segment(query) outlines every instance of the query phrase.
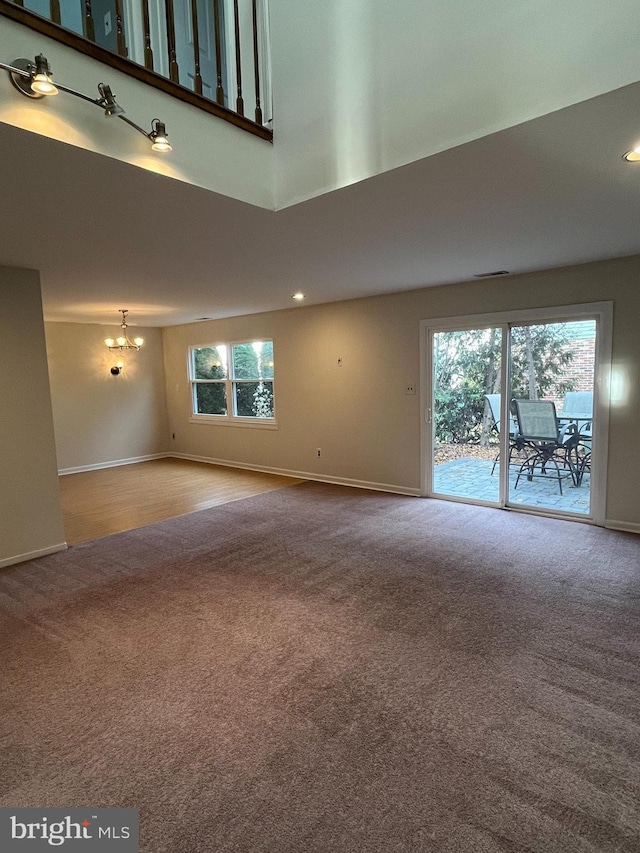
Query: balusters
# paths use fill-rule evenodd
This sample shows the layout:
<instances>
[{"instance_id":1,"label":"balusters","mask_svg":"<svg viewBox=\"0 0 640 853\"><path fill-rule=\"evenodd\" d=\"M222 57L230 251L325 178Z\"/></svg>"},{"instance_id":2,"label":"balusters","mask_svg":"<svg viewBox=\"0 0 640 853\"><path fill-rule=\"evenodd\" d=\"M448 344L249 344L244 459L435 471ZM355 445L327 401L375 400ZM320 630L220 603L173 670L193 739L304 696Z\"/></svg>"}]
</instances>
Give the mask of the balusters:
<instances>
[{"instance_id":1,"label":"balusters","mask_svg":"<svg viewBox=\"0 0 640 853\"><path fill-rule=\"evenodd\" d=\"M154 70L154 61L151 43L150 20L148 0L143 0L142 5L144 37L144 59L145 67L150 70Z\"/></svg>"},{"instance_id":2,"label":"balusters","mask_svg":"<svg viewBox=\"0 0 640 853\"><path fill-rule=\"evenodd\" d=\"M176 55L176 43L174 17L174 11L173 0L165 0L165 5L167 32L167 40L169 64L169 74L172 81L179 83L179 70Z\"/></svg>"},{"instance_id":3,"label":"balusters","mask_svg":"<svg viewBox=\"0 0 640 853\"><path fill-rule=\"evenodd\" d=\"M260 94L260 81L259 58L258 28L257 21L257 0L252 0L252 14L253 36L253 51L255 90L256 107L255 108L255 122L262 125L263 121Z\"/></svg>"},{"instance_id":4,"label":"balusters","mask_svg":"<svg viewBox=\"0 0 640 853\"><path fill-rule=\"evenodd\" d=\"M86 36L90 41L95 42L95 25L92 10L92 0L85 0L85 7L84 30Z\"/></svg>"},{"instance_id":5,"label":"balusters","mask_svg":"<svg viewBox=\"0 0 640 853\"><path fill-rule=\"evenodd\" d=\"M117 51L120 56L127 57L127 51L124 33L124 31L122 0L115 0L116 22Z\"/></svg>"},{"instance_id":6,"label":"balusters","mask_svg":"<svg viewBox=\"0 0 640 853\"><path fill-rule=\"evenodd\" d=\"M216 95L216 102L221 105L224 105L224 91L222 79L222 62L221 39L221 24L219 0L214 0L214 19L215 41L217 80Z\"/></svg>"},{"instance_id":7,"label":"balusters","mask_svg":"<svg viewBox=\"0 0 640 853\"><path fill-rule=\"evenodd\" d=\"M266 37L263 0L229 0L160 0L115 0L109 4L115 32L100 44L96 40L97 29L103 27L96 0L68 0L75 2L82 21L81 35L74 30L58 40L72 45L97 58L109 50L117 67L190 103L208 108L201 99L209 100L209 111L266 138L271 138L270 131L263 126L264 62L261 68L261 55ZM61 7L66 8L65 0L47 0L45 15L60 29L69 29L61 23ZM12 4L20 9L12 12L16 20L38 18L37 14L25 9L25 0L12 0ZM255 92L255 117L246 118L242 75L244 71L249 100L248 113L253 114L253 87ZM188 76L180 83L179 65L188 67ZM249 53L253 49L253 86L250 82ZM166 82L166 78L183 88L182 92ZM230 90L231 85L237 89L235 99ZM166 52L168 63L158 55ZM42 32L51 33L51 23ZM193 73L191 63L191 50L193 50ZM210 79L215 72L216 84ZM132 60L139 66L136 72ZM160 74L165 80L155 80ZM213 42L215 57L211 56ZM76 42L68 42L72 35ZM215 94L209 88L214 84Z\"/></svg>"},{"instance_id":8,"label":"balusters","mask_svg":"<svg viewBox=\"0 0 640 853\"><path fill-rule=\"evenodd\" d=\"M244 116L244 103L242 95L241 62L240 34L239 17L238 0L234 0L234 19L235 41L236 67L237 96L236 103L236 111L239 115Z\"/></svg>"},{"instance_id":9,"label":"balusters","mask_svg":"<svg viewBox=\"0 0 640 853\"><path fill-rule=\"evenodd\" d=\"M194 90L201 95L203 91L203 83L201 75L200 60L199 32L198 17L197 0L191 0L193 40L194 62Z\"/></svg>"}]
</instances>

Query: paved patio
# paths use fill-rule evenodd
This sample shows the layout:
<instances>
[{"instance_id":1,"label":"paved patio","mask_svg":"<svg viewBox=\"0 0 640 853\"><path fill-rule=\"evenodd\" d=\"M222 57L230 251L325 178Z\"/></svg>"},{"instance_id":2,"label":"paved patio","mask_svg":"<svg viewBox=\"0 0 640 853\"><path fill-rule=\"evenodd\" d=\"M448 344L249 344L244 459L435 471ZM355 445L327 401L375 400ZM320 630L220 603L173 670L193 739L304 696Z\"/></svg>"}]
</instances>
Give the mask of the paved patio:
<instances>
[{"instance_id":1,"label":"paved patio","mask_svg":"<svg viewBox=\"0 0 640 853\"><path fill-rule=\"evenodd\" d=\"M509 504L548 509L554 511L589 514L590 506L590 475L586 473L580 487L575 486L570 477L563 480L561 496L557 480L535 477L530 483L525 477L521 477L515 489L515 483L519 466L512 465L510 471ZM476 458L460 458L437 465L434 469L434 491L442 494L479 500L497 502L499 495L498 466L491 475L493 462Z\"/></svg>"}]
</instances>

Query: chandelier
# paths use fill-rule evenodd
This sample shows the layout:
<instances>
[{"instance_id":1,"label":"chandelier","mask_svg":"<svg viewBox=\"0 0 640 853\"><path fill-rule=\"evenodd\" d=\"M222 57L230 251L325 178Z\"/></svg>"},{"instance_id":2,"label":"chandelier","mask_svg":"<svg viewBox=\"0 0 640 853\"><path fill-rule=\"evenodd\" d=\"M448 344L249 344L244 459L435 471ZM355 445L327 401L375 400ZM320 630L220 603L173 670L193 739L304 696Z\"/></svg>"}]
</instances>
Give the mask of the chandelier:
<instances>
[{"instance_id":1,"label":"chandelier","mask_svg":"<svg viewBox=\"0 0 640 853\"><path fill-rule=\"evenodd\" d=\"M121 328L122 334L115 339L111 338L105 338L104 343L111 351L120 350L118 351L131 350L139 351L144 342L143 338L139 337L135 337L132 342L127 335L127 328L126 317L129 311L125 309L119 309L122 316Z\"/></svg>"}]
</instances>

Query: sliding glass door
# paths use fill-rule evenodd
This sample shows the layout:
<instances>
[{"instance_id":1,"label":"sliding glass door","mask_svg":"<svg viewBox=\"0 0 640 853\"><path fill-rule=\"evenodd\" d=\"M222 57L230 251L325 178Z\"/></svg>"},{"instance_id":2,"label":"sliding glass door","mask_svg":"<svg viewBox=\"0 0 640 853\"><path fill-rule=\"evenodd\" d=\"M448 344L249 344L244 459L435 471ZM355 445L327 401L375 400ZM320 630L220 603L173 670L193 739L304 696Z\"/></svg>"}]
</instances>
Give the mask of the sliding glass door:
<instances>
[{"instance_id":1,"label":"sliding glass door","mask_svg":"<svg viewBox=\"0 0 640 853\"><path fill-rule=\"evenodd\" d=\"M599 520L604 518L604 481L606 473L606 433L608 421L607 378L610 365L611 304L601 303L595 305L463 318L423 324L423 342L426 377L422 389L425 406L424 441L425 472L423 493L434 497ZM598 495L598 506L594 506L594 494Z\"/></svg>"},{"instance_id":2,"label":"sliding glass door","mask_svg":"<svg viewBox=\"0 0 640 853\"><path fill-rule=\"evenodd\" d=\"M440 495L497 504L500 497L500 469L501 463L499 443L501 366L502 362L502 330L496 327L433 332L432 340L433 385L432 390L433 433L432 455L433 477L433 491Z\"/></svg>"},{"instance_id":3,"label":"sliding glass door","mask_svg":"<svg viewBox=\"0 0 640 853\"><path fill-rule=\"evenodd\" d=\"M508 488L508 500L511 505L591 515L591 462L594 437L593 412L596 342L596 323L594 319L530 324L511 324L509 339L509 395L521 447L515 456L516 465L511 466Z\"/></svg>"}]
</instances>

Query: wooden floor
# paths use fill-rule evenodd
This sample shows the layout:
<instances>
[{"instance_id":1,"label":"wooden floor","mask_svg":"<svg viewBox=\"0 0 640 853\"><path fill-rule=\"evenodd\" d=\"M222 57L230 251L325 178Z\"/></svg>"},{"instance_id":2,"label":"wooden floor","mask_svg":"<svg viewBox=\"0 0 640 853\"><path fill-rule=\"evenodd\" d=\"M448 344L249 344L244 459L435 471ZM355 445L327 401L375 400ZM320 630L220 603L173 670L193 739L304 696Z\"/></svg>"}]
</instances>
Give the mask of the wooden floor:
<instances>
[{"instance_id":1,"label":"wooden floor","mask_svg":"<svg viewBox=\"0 0 640 853\"><path fill-rule=\"evenodd\" d=\"M61 476L60 486L66 541L72 545L239 499L304 482L299 479L172 458L166 458L129 465Z\"/></svg>"}]
</instances>

